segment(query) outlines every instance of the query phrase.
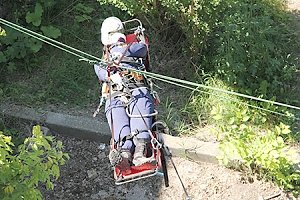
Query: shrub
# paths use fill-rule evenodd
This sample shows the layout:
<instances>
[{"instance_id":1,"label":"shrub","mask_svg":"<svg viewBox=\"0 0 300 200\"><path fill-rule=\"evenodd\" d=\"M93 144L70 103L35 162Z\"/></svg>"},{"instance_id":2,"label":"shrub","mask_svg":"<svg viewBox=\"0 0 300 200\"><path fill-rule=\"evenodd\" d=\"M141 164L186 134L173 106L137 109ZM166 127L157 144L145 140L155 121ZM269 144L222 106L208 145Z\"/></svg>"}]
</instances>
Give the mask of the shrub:
<instances>
[{"instance_id":1,"label":"shrub","mask_svg":"<svg viewBox=\"0 0 300 200\"><path fill-rule=\"evenodd\" d=\"M203 123L214 126L215 137L220 143L220 154L219 158L221 163L229 167L243 171L248 177L250 181L254 175L261 179L264 178L272 181L287 191L292 191L297 197L300 190L300 174L295 167L297 160L297 154L292 150L288 144L295 138L295 134L291 131L290 126L279 121L292 122L289 118L278 117L254 107L258 104L250 104L246 101L234 96L214 91L204 90L205 94L199 93L194 94L190 102L186 108L186 112L199 124ZM214 87L231 90L225 83L215 78L210 77L206 79L205 84ZM276 111L277 107L270 105L265 105L264 108L270 111Z\"/></svg>"},{"instance_id":2,"label":"shrub","mask_svg":"<svg viewBox=\"0 0 300 200\"><path fill-rule=\"evenodd\" d=\"M174 43L181 38L180 32L184 34L185 43L186 47L182 47L183 51L188 50L188 54L194 56L194 57L201 56L202 50L205 49L206 42L208 35L212 30L219 12L219 8L220 0L208 1L198 1L170 0L158 0L160 1L152 0L141 1L135 0L125 1L103 0L97 0L102 4L108 4L113 5L120 9L125 11L132 16L136 16L139 18L152 29L161 32L168 34L175 40ZM178 35L175 38L174 35Z\"/></svg>"},{"instance_id":3,"label":"shrub","mask_svg":"<svg viewBox=\"0 0 300 200\"><path fill-rule=\"evenodd\" d=\"M289 15L285 9L286 2L281 0L254 0L256 1L240 0L189 1L181 0L161 0L157 1L151 0L142 1L132 0L128 1L98 0L100 3L111 4L125 11L134 16L138 16L153 29L161 31L166 27L170 27L170 34L175 35L179 32L183 33L185 37L179 37L184 40L186 45L181 53L185 53L199 68L211 73L220 75L223 81L235 88L235 90L245 93L266 98L279 97L292 80L292 76L295 69L295 58L293 54L293 50L295 46L296 36L291 28ZM177 43L178 37L174 37L174 43Z\"/></svg>"},{"instance_id":4,"label":"shrub","mask_svg":"<svg viewBox=\"0 0 300 200\"><path fill-rule=\"evenodd\" d=\"M17 147L15 147L10 136L6 136L3 132L0 132L0 198L4 200L25 199L42 199L42 195L38 188L39 184L41 183L45 184L47 189L53 189L53 180L58 178L60 174L59 165L64 165L65 160L69 158L67 154L62 152L62 144L60 141L56 141L52 136L44 136L39 126L34 126L32 132L32 137L26 138L23 143Z\"/></svg>"},{"instance_id":5,"label":"shrub","mask_svg":"<svg viewBox=\"0 0 300 200\"><path fill-rule=\"evenodd\" d=\"M0 40L1 47L0 56L0 62L2 66L0 70L1 74L0 79L1 82L5 82L5 81L9 74L18 70L26 70L31 72L34 65L30 65L33 61L33 55L38 52L39 52L43 45L41 41L35 39L21 32L16 31L8 27L6 30L6 37L1 37ZM48 37L53 38L58 38L61 34L60 30L48 24L45 15L47 16L52 8L56 4L54 0L48 1L37 1L36 3L28 2L21 6L19 3L13 4L15 12L8 19L17 19L17 24L22 25L29 29L43 34Z\"/></svg>"},{"instance_id":6,"label":"shrub","mask_svg":"<svg viewBox=\"0 0 300 200\"><path fill-rule=\"evenodd\" d=\"M265 178L274 182L280 187L281 187L287 191L291 191L295 196L299 196L300 186L300 172L296 169L297 159L297 153L290 148L284 141L291 132L290 127L282 123L272 128L266 129L268 128L261 129L251 123L252 120L256 117L247 110L235 112L235 116L230 122L229 120L227 125L218 128L222 128L223 138L220 144L221 153L220 157L220 161L227 166L232 166L238 169L242 169L247 174L251 176L255 175L259 178ZM234 162L238 162L238 165L232 165Z\"/></svg>"},{"instance_id":7,"label":"shrub","mask_svg":"<svg viewBox=\"0 0 300 200\"><path fill-rule=\"evenodd\" d=\"M265 98L278 97L282 97L283 92L287 90L287 86L292 79L293 72L295 72L295 57L292 53L296 46L296 36L290 22L290 17L285 8L285 2L280 0L271 1L269 0L241 1L227 0L223 6L227 7L224 11L224 15L223 19L219 21L218 26L213 35L215 43L213 45L216 47L213 53L212 62L216 73L220 74L223 81L244 93Z\"/></svg>"}]
</instances>

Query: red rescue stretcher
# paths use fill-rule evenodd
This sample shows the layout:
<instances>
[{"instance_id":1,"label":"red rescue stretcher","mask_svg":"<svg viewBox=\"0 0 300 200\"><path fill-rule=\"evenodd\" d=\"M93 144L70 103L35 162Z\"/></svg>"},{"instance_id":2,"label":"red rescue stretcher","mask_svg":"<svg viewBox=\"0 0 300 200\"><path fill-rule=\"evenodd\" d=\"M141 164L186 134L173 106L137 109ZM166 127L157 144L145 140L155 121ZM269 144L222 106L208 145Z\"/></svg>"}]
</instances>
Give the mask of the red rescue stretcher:
<instances>
[{"instance_id":1,"label":"red rescue stretcher","mask_svg":"<svg viewBox=\"0 0 300 200\"><path fill-rule=\"evenodd\" d=\"M154 116L154 122L151 128L151 137L152 137L150 146L148 148L147 156L152 156L156 160L155 164L150 163L146 163L139 166L131 166L130 169L124 170L123 171L117 166L114 167L114 176L116 185L120 185L126 183L150 177L157 175L163 176L164 178L165 186L168 187L169 185L168 173L167 170L166 157L170 156L170 153L168 149L165 145L161 133L168 133L169 131L165 123L157 120L157 116ZM132 32L126 35L126 43L129 45L134 42L138 42L140 40L147 44L147 49L149 43L148 38L144 34L144 29L141 22L137 19L127 21L123 22L125 30ZM144 67L145 72L150 70L149 61L149 48L147 57L140 62ZM154 97L156 105L159 101L158 97ZM138 29L138 35L136 34Z\"/></svg>"}]
</instances>

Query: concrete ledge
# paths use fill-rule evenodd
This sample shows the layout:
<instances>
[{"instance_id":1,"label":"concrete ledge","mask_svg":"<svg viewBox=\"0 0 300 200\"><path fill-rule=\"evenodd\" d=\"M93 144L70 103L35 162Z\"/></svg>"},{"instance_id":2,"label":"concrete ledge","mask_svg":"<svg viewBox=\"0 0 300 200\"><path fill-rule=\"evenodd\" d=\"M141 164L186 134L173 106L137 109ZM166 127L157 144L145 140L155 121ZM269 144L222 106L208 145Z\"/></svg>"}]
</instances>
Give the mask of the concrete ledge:
<instances>
[{"instance_id":1,"label":"concrete ledge","mask_svg":"<svg viewBox=\"0 0 300 200\"><path fill-rule=\"evenodd\" d=\"M43 123L45 121L47 112L43 111L39 111L29 108L15 105L5 104L1 104L0 107L0 111L1 109L2 116L21 120L26 121Z\"/></svg>"},{"instance_id":2,"label":"concrete ledge","mask_svg":"<svg viewBox=\"0 0 300 200\"><path fill-rule=\"evenodd\" d=\"M90 118L77 116L73 116L59 113L49 112L46 119L45 123L50 130L54 130L58 133L64 134L73 137L82 139L86 139L100 141L104 143L109 143L111 136L108 124L104 121L100 121L99 118Z\"/></svg>"},{"instance_id":3,"label":"concrete ledge","mask_svg":"<svg viewBox=\"0 0 300 200\"><path fill-rule=\"evenodd\" d=\"M95 118L89 117L76 116L39 110L21 106L8 104L2 104L0 107L1 114L0 119L4 120L7 119L17 120L31 123L32 124L39 124L48 127L53 132L64 135L81 139L86 139L99 142L106 143L108 144L111 138L110 130L107 122L99 117ZM169 135L163 134L163 136L165 143L169 148L173 156L186 157L196 161L212 163L217 164L218 162L217 156L219 155L218 143L208 142L204 142L196 138L188 137L176 137ZM297 168L300 169L300 155L299 153L300 149L295 149L298 153L295 159Z\"/></svg>"},{"instance_id":4,"label":"concrete ledge","mask_svg":"<svg viewBox=\"0 0 300 200\"><path fill-rule=\"evenodd\" d=\"M2 114L0 118L16 120L37 124L40 124L47 127L52 131L61 134L73 137L82 139L86 139L98 141L105 143L109 143L111 136L108 124L98 118L90 118L78 116L73 116L65 114L43 111L21 106L8 104L0 104L0 110Z\"/></svg>"},{"instance_id":5,"label":"concrete ledge","mask_svg":"<svg viewBox=\"0 0 300 200\"><path fill-rule=\"evenodd\" d=\"M18 119L24 121L43 125L48 127L50 130L60 134L81 139L87 139L105 143L109 143L111 135L107 122L98 118L74 116L58 113L43 111L38 111L34 109L10 104L0 104L0 110L2 114L0 118ZM214 163L219 163L216 157L218 154L218 143L213 143L200 141L199 139L187 137L180 138L168 135L163 135L165 143L169 148L173 156L187 157L198 161Z\"/></svg>"},{"instance_id":6,"label":"concrete ledge","mask_svg":"<svg viewBox=\"0 0 300 200\"><path fill-rule=\"evenodd\" d=\"M163 134L164 141L171 151L172 154L176 156L185 157L195 160L203 162L206 162L218 164L219 163L217 158L216 158L219 154L218 143L206 142L204 142L196 138L186 137L176 137L169 135L167 135Z\"/></svg>"}]
</instances>

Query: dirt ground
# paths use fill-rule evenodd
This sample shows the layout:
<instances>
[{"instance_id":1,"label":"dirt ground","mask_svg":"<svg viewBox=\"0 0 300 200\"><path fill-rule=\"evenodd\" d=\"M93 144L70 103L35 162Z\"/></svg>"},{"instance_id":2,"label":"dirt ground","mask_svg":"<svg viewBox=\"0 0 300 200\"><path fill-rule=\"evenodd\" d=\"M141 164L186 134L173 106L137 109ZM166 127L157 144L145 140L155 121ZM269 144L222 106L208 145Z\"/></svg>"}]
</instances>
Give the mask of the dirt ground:
<instances>
[{"instance_id":1,"label":"dirt ground","mask_svg":"<svg viewBox=\"0 0 300 200\"><path fill-rule=\"evenodd\" d=\"M287 0L289 9L292 10L299 10L300 8L300 0Z\"/></svg>"},{"instance_id":2,"label":"dirt ground","mask_svg":"<svg viewBox=\"0 0 300 200\"><path fill-rule=\"evenodd\" d=\"M170 183L170 187L165 187L164 182L162 177L154 177L118 186L114 185L113 172L109 164L108 156L108 147L102 148L104 144L64 137L57 135L58 139L62 140L65 146L65 150L71 157L67 164L61 168L61 175L59 179L56 183L53 191L43 191L45 200L105 200L181 200L186 199L185 194L177 177L174 168L169 164L168 168ZM246 182L239 172L230 170L218 165L206 163L198 163L181 158L175 157L173 159L191 199L196 200L221 200L252 200L279 194L279 197L273 198L276 200L282 200L293 199L271 183L256 180L252 183Z\"/></svg>"}]
</instances>

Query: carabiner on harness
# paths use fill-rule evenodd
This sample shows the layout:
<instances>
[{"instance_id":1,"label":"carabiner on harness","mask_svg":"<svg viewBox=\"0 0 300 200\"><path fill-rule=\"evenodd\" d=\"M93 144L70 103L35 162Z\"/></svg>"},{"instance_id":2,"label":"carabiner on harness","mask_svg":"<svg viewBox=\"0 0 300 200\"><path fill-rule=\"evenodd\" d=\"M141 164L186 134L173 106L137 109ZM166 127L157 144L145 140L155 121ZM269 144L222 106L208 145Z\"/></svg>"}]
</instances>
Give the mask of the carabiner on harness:
<instances>
[{"instance_id":1,"label":"carabiner on harness","mask_svg":"<svg viewBox=\"0 0 300 200\"><path fill-rule=\"evenodd\" d=\"M160 143L152 134L151 137L151 143L152 147L156 150L158 150L162 148L162 143Z\"/></svg>"}]
</instances>

